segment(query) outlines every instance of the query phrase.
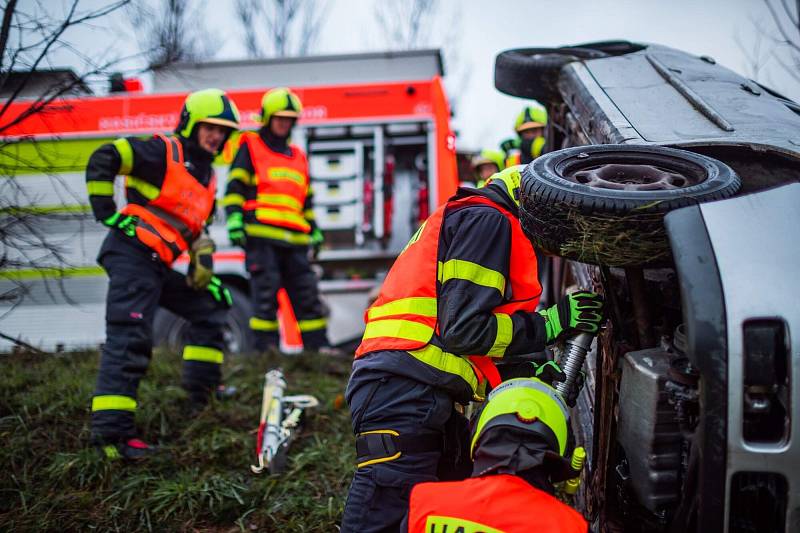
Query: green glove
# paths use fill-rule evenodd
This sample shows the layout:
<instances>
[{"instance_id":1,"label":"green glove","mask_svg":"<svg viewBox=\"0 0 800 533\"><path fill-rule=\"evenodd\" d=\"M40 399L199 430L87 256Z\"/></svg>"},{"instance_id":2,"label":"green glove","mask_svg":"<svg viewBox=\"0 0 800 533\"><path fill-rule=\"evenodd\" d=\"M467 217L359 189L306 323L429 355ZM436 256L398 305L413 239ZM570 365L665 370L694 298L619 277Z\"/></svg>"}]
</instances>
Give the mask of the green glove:
<instances>
[{"instance_id":1,"label":"green glove","mask_svg":"<svg viewBox=\"0 0 800 533\"><path fill-rule=\"evenodd\" d=\"M227 219L227 228L230 241L234 246L244 248L246 243L246 235L244 230L243 215L241 212L234 212L229 215Z\"/></svg>"},{"instance_id":2,"label":"green glove","mask_svg":"<svg viewBox=\"0 0 800 533\"><path fill-rule=\"evenodd\" d=\"M563 334L571 334L577 332L597 333L603 320L603 309L604 303L602 297L595 293L587 291L579 291L566 296L557 304L539 312L545 321L547 340L548 345Z\"/></svg>"},{"instance_id":3,"label":"green glove","mask_svg":"<svg viewBox=\"0 0 800 533\"><path fill-rule=\"evenodd\" d=\"M316 260L322 245L324 242L324 236L322 232L319 228L315 228L310 235L311 239L311 243L313 251L313 256Z\"/></svg>"},{"instance_id":4,"label":"green glove","mask_svg":"<svg viewBox=\"0 0 800 533\"><path fill-rule=\"evenodd\" d=\"M219 303L224 303L227 308L232 307L232 297L229 289L223 286L221 281L217 276L212 276L208 285L207 289L212 295L215 301Z\"/></svg>"},{"instance_id":5,"label":"green glove","mask_svg":"<svg viewBox=\"0 0 800 533\"><path fill-rule=\"evenodd\" d=\"M213 277L213 253L215 249L214 241L207 237L200 237L194 241L189 252L190 262L187 277L187 282L190 287L196 290L201 290L208 287Z\"/></svg>"},{"instance_id":6,"label":"green glove","mask_svg":"<svg viewBox=\"0 0 800 533\"><path fill-rule=\"evenodd\" d=\"M119 229L129 237L134 237L136 234L136 226L138 222L138 217L131 215L126 216L119 212L117 212L102 221L103 224L111 228L115 228Z\"/></svg>"}]
</instances>

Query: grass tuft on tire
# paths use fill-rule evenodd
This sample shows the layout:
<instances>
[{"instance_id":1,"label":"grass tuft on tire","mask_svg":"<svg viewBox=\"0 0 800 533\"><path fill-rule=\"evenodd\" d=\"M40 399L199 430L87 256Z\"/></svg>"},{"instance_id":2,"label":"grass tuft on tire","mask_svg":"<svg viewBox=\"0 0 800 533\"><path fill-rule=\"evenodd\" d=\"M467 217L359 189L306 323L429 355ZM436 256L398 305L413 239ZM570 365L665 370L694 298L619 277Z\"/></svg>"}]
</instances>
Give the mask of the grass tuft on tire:
<instances>
[{"instance_id":1,"label":"grass tuft on tire","mask_svg":"<svg viewBox=\"0 0 800 533\"><path fill-rule=\"evenodd\" d=\"M668 212L678 208L731 197L740 189L741 181L732 169L718 160L681 150L654 146L596 145L570 148L548 153L538 158L523 170L520 197L520 217L523 229L535 245L547 252L581 262L618 267L642 266L655 267L670 265L671 255L662 217Z\"/></svg>"}]
</instances>

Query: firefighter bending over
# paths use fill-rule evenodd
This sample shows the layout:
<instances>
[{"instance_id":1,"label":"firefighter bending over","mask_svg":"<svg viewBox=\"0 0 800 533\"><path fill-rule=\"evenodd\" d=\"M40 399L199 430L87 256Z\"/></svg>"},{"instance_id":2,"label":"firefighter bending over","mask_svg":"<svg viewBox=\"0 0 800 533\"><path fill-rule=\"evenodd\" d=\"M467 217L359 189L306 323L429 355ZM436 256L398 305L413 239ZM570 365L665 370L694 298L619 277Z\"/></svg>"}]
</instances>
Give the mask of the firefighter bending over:
<instances>
[{"instance_id":1,"label":"firefighter bending over","mask_svg":"<svg viewBox=\"0 0 800 533\"><path fill-rule=\"evenodd\" d=\"M258 351L277 350L279 341L277 292L282 286L286 289L297 319L304 347L313 350L328 347L326 325L315 276L308 258L309 244L317 251L324 238L314 219L306 154L289 140L291 131L302 110L302 105L296 94L284 87L268 91L262 98L261 130L243 133L241 146L231 166L224 202L230 239L233 244L244 248L246 253L246 267L250 275L254 316L249 320Z\"/></svg>"},{"instance_id":2,"label":"firefighter bending over","mask_svg":"<svg viewBox=\"0 0 800 533\"><path fill-rule=\"evenodd\" d=\"M469 531L517 533L537 532L546 533L586 533L587 524L580 514L554 497L553 483L578 477L580 473L571 467L571 462L564 457L567 445L568 425L567 408L561 397L552 387L536 378L508 380L492 391L478 418L472 435L470 451L474 461L473 477L464 481L417 484L411 491L407 522L401 530L410 533L428 533L432 531Z\"/></svg>"},{"instance_id":3,"label":"firefighter bending over","mask_svg":"<svg viewBox=\"0 0 800 533\"><path fill-rule=\"evenodd\" d=\"M86 177L91 206L96 219L110 228L97 259L109 276L106 313L106 342L103 348L95 392L92 400L91 441L109 458L139 459L148 455L156 449L135 437L134 416L137 406L137 389L151 358L154 315L159 304L190 322L183 354L183 388L188 392L191 411L199 410L208 400L209 393L220 384L223 355L223 328L231 302L229 292L212 273L213 242L205 235L205 226L214 213L216 183L212 163L230 134L238 127L239 115L234 103L219 89L208 89L192 93L186 98L174 136L155 135L152 139L120 138L95 150L88 163ZM117 175L125 175L127 205L118 211L113 198L114 180ZM185 276L169 268L184 251L190 252L189 276Z\"/></svg>"},{"instance_id":4,"label":"firefighter bending over","mask_svg":"<svg viewBox=\"0 0 800 533\"><path fill-rule=\"evenodd\" d=\"M495 385L501 378L491 359L540 352L561 335L579 330L596 332L602 319L602 301L597 294L585 292L569 295L553 307L536 313L541 292L534 249L522 230L518 216L521 166L494 175L482 189L463 188L432 214L411 239L390 270L377 301L365 312L366 327L346 393L356 437L357 465L343 515L342 532L397 531L407 508L409 491L417 482L466 478L470 471L467 422L454 408L454 402L465 404L482 397L487 378Z\"/></svg>"}]
</instances>

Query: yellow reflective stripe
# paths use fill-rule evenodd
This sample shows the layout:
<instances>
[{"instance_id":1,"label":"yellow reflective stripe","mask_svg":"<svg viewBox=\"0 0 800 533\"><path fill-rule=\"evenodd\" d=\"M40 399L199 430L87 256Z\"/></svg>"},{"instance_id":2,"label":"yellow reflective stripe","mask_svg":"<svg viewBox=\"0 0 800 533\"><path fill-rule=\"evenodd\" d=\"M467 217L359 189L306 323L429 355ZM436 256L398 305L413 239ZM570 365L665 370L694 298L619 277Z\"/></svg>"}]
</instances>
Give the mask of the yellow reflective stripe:
<instances>
[{"instance_id":1,"label":"yellow reflective stripe","mask_svg":"<svg viewBox=\"0 0 800 533\"><path fill-rule=\"evenodd\" d=\"M327 322L325 318L321 318L317 319L299 320L297 322L300 331L303 332L313 331L323 329L326 327Z\"/></svg>"},{"instance_id":2,"label":"yellow reflective stripe","mask_svg":"<svg viewBox=\"0 0 800 533\"><path fill-rule=\"evenodd\" d=\"M427 343L432 337L434 330L432 327L414 321L394 319L388 319L367 322L363 339L368 339L382 337L389 337L410 340Z\"/></svg>"},{"instance_id":3,"label":"yellow reflective stripe","mask_svg":"<svg viewBox=\"0 0 800 533\"><path fill-rule=\"evenodd\" d=\"M257 331L277 331L279 327L279 324L277 320L269 320L263 319L256 317L251 317L249 321L249 325L250 329Z\"/></svg>"},{"instance_id":4,"label":"yellow reflective stripe","mask_svg":"<svg viewBox=\"0 0 800 533\"><path fill-rule=\"evenodd\" d=\"M87 188L89 196L113 196L114 190L114 183L107 181L87 181Z\"/></svg>"},{"instance_id":5,"label":"yellow reflective stripe","mask_svg":"<svg viewBox=\"0 0 800 533\"><path fill-rule=\"evenodd\" d=\"M453 259L443 263L439 261L438 266L438 281L443 284L452 279L457 279L466 280L479 285L497 289L503 295L505 287L505 277L499 272L470 261Z\"/></svg>"},{"instance_id":6,"label":"yellow reflective stripe","mask_svg":"<svg viewBox=\"0 0 800 533\"><path fill-rule=\"evenodd\" d=\"M255 180L253 175L243 168L238 167L231 169L228 175L228 180L239 180L248 185L255 185Z\"/></svg>"},{"instance_id":7,"label":"yellow reflective stripe","mask_svg":"<svg viewBox=\"0 0 800 533\"><path fill-rule=\"evenodd\" d=\"M134 176L126 176L126 187L135 189L146 198L149 200L153 200L159 196L160 192L159 188L141 179Z\"/></svg>"},{"instance_id":8,"label":"yellow reflective stripe","mask_svg":"<svg viewBox=\"0 0 800 533\"><path fill-rule=\"evenodd\" d=\"M413 357L441 371L459 376L467 382L474 394L478 385L478 380L471 364L463 357L443 351L442 349L434 345L430 344L421 349L408 351Z\"/></svg>"},{"instance_id":9,"label":"yellow reflective stripe","mask_svg":"<svg viewBox=\"0 0 800 533\"><path fill-rule=\"evenodd\" d=\"M183 350L183 359L186 360L198 361L211 363L222 364L224 356L221 350L203 346L186 345Z\"/></svg>"},{"instance_id":10,"label":"yellow reflective stripe","mask_svg":"<svg viewBox=\"0 0 800 533\"><path fill-rule=\"evenodd\" d=\"M426 519L424 530L426 532L443 532L476 533L504 533L502 530L496 529L481 523L475 522L461 518L436 515L429 515Z\"/></svg>"},{"instance_id":11,"label":"yellow reflective stripe","mask_svg":"<svg viewBox=\"0 0 800 533\"><path fill-rule=\"evenodd\" d=\"M304 212L304 217L308 220L315 220L315 213L313 209L306 209Z\"/></svg>"},{"instance_id":12,"label":"yellow reflective stripe","mask_svg":"<svg viewBox=\"0 0 800 533\"><path fill-rule=\"evenodd\" d=\"M288 207L297 211L302 211L302 206L298 200L292 196L280 194L260 194L256 196L259 203L284 206Z\"/></svg>"},{"instance_id":13,"label":"yellow reflective stripe","mask_svg":"<svg viewBox=\"0 0 800 533\"><path fill-rule=\"evenodd\" d=\"M112 143L120 155L121 163L118 173L122 175L129 174L133 168L133 153L132 148L128 140L123 138L119 138Z\"/></svg>"},{"instance_id":14,"label":"yellow reflective stripe","mask_svg":"<svg viewBox=\"0 0 800 533\"><path fill-rule=\"evenodd\" d=\"M284 228L278 228L271 226L260 224L246 224L245 231L248 236L272 239L287 242L291 244L302 245L308 245L311 241L310 235L291 230Z\"/></svg>"},{"instance_id":15,"label":"yellow reflective stripe","mask_svg":"<svg viewBox=\"0 0 800 533\"><path fill-rule=\"evenodd\" d=\"M270 167L268 170L268 178L271 180L282 181L290 181L301 185L305 185L305 176L296 170L286 167Z\"/></svg>"},{"instance_id":16,"label":"yellow reflective stripe","mask_svg":"<svg viewBox=\"0 0 800 533\"><path fill-rule=\"evenodd\" d=\"M368 319L372 320L382 317L403 314L412 314L427 317L437 317L437 300L433 297L410 297L392 301L382 305L371 307L368 311Z\"/></svg>"},{"instance_id":17,"label":"yellow reflective stripe","mask_svg":"<svg viewBox=\"0 0 800 533\"><path fill-rule=\"evenodd\" d=\"M109 410L114 410L135 411L137 407L137 401L131 397L119 395L99 395L92 398L91 412Z\"/></svg>"},{"instance_id":18,"label":"yellow reflective stripe","mask_svg":"<svg viewBox=\"0 0 800 533\"><path fill-rule=\"evenodd\" d=\"M225 207L229 206L236 205L240 206L244 204L245 200L243 196L239 194L232 193L224 196L221 204Z\"/></svg>"},{"instance_id":19,"label":"yellow reflective stripe","mask_svg":"<svg viewBox=\"0 0 800 533\"><path fill-rule=\"evenodd\" d=\"M308 222L299 214L295 212L280 211L280 210L265 208L257 208L255 212L257 219L261 219L273 221L289 222L300 225L302 227L309 227Z\"/></svg>"},{"instance_id":20,"label":"yellow reflective stripe","mask_svg":"<svg viewBox=\"0 0 800 533\"><path fill-rule=\"evenodd\" d=\"M513 323L511 318L508 314L500 313L496 313L494 314L497 324L497 332L495 340L487 355L497 357L502 357L511 341L513 334Z\"/></svg>"}]
</instances>

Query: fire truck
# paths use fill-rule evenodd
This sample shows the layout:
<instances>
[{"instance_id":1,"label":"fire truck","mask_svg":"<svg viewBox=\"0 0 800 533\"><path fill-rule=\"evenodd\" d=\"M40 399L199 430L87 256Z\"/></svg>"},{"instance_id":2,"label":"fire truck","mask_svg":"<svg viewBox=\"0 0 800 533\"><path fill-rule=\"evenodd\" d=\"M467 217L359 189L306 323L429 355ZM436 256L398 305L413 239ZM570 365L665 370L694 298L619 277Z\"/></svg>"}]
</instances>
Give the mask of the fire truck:
<instances>
[{"instance_id":1,"label":"fire truck","mask_svg":"<svg viewBox=\"0 0 800 533\"><path fill-rule=\"evenodd\" d=\"M36 214L36 227L60 253L58 260L47 250L6 249L9 258L21 253L37 259L35 269L8 269L0 273L0 295L22 283L26 290L20 300L0 302L0 333L47 351L95 347L104 341L105 274L94 259L107 230L93 220L84 183L84 167L93 150L120 136L143 136L173 132L186 92L212 86L226 90L241 111L243 130L254 130L263 92L275 86L291 86L305 106L291 139L308 152L316 218L327 239L317 261L321 292L329 311L329 333L333 344L341 345L357 340L363 331L362 315L372 291L423 219L454 192L458 184L454 134L450 126L450 109L442 82L443 70L439 50L185 64L154 73L152 92L120 92L101 97L85 96L61 99L24 119L6 133L6 146L0 153L0 167L8 194L10 181L27 212ZM221 207L209 232L218 245L214 270L233 291L234 299L226 335L231 352L246 351L250 344L248 282L242 251L229 245ZM179 347L186 323L161 308L153 324L157 343ZM280 298L283 350L290 351L302 349L288 298L282 291ZM233 135L215 163L221 198L229 166L238 146L238 135ZM23 99L12 103L7 116L13 119L31 106ZM124 204L124 180L120 177L115 186L117 205ZM0 353L12 350L14 342L0 339ZM175 266L185 270L187 259L184 255Z\"/></svg>"}]
</instances>

